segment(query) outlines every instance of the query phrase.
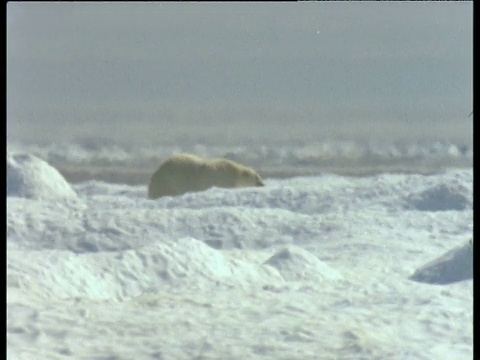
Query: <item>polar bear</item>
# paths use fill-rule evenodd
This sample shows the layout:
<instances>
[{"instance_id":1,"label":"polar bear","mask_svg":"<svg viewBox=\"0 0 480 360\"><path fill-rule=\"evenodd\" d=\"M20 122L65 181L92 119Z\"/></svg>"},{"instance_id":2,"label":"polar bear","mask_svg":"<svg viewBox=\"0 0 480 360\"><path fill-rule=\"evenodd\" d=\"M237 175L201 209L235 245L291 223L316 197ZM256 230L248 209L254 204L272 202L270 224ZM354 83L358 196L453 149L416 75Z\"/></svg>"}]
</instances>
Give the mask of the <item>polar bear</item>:
<instances>
[{"instance_id":1,"label":"polar bear","mask_svg":"<svg viewBox=\"0 0 480 360\"><path fill-rule=\"evenodd\" d=\"M197 192L205 190L211 187L232 188L247 187L264 185L260 176L255 170L227 159L219 158L221 159L206 160L192 154L184 153L180 153L174 155L165 161L151 177L148 189L148 198L155 199L164 196L175 196L190 192Z\"/></svg>"}]
</instances>

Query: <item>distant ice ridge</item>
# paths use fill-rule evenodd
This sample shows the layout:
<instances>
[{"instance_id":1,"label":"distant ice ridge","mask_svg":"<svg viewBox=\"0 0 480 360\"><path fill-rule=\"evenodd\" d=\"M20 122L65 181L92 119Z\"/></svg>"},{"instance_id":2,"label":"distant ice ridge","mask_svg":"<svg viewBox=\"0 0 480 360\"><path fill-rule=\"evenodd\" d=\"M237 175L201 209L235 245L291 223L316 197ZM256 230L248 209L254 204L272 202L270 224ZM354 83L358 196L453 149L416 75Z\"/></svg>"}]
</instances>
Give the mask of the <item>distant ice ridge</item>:
<instances>
[{"instance_id":1,"label":"distant ice ridge","mask_svg":"<svg viewBox=\"0 0 480 360\"><path fill-rule=\"evenodd\" d=\"M313 143L275 143L249 144L245 146L196 143L182 143L175 146L163 144L142 145L124 144L117 143L103 139L89 139L75 143L58 143L45 145L25 144L9 144L9 149L16 149L36 155L53 164L82 164L112 166L119 166L127 164L131 166L139 166L155 164L176 152L190 152L207 157L226 157L255 166L313 166L337 164L341 162L366 165L384 162L432 161L445 160L463 165L471 163L473 158L473 150L471 145L459 144L443 141L405 142L382 143L353 141L324 140Z\"/></svg>"}]
</instances>

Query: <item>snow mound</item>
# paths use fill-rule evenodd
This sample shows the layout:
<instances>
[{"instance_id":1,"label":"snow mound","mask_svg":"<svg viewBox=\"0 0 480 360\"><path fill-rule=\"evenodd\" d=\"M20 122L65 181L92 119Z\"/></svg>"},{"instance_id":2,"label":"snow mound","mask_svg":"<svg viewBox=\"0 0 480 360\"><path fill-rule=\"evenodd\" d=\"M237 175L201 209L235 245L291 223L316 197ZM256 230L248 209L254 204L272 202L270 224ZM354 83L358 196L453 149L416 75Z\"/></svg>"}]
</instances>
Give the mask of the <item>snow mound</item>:
<instances>
[{"instance_id":1,"label":"snow mound","mask_svg":"<svg viewBox=\"0 0 480 360\"><path fill-rule=\"evenodd\" d=\"M77 195L71 186L57 170L44 161L30 154L11 154L7 152L7 196L13 196L34 199L67 198L77 198Z\"/></svg>"},{"instance_id":2,"label":"snow mound","mask_svg":"<svg viewBox=\"0 0 480 360\"><path fill-rule=\"evenodd\" d=\"M467 188L460 184L439 184L423 191L407 196L406 201L406 207L412 209L424 211L435 211L458 210L464 210L470 208L472 205L469 192Z\"/></svg>"},{"instance_id":3,"label":"snow mound","mask_svg":"<svg viewBox=\"0 0 480 360\"><path fill-rule=\"evenodd\" d=\"M409 279L416 281L433 284L447 284L466 280L473 279L473 242L470 240L467 244L453 249L447 252L438 258L430 262L417 270Z\"/></svg>"},{"instance_id":4,"label":"snow mound","mask_svg":"<svg viewBox=\"0 0 480 360\"><path fill-rule=\"evenodd\" d=\"M292 245L290 246L282 247L263 264L265 265L269 265L277 269L282 276L287 281L320 281L341 279L342 277L340 273L332 268L304 249Z\"/></svg>"},{"instance_id":5,"label":"snow mound","mask_svg":"<svg viewBox=\"0 0 480 360\"><path fill-rule=\"evenodd\" d=\"M139 296L147 292L157 293L160 289L185 287L189 289L214 287L223 284L230 286L252 286L283 282L282 278L275 270L257 263L232 258L194 238L183 238L174 241L169 240L133 250L76 254L70 251L48 250L43 252L40 258L36 252L9 251L9 277L11 282L20 282L29 289L31 294L46 298L64 298L81 297L98 300L112 299L119 301ZM26 277L24 273L36 273L37 277Z\"/></svg>"},{"instance_id":6,"label":"snow mound","mask_svg":"<svg viewBox=\"0 0 480 360\"><path fill-rule=\"evenodd\" d=\"M185 237L178 240L161 244L156 244L135 252L138 257L144 259L143 263L152 265L143 269L142 273L152 272L151 278L156 278L163 283L176 286L182 283L186 283L198 285L202 282L209 284L223 282L234 284L250 284L279 279L278 275L261 265L247 261L233 259L219 251L208 246L204 242L191 237ZM148 257L152 261L145 261Z\"/></svg>"}]
</instances>

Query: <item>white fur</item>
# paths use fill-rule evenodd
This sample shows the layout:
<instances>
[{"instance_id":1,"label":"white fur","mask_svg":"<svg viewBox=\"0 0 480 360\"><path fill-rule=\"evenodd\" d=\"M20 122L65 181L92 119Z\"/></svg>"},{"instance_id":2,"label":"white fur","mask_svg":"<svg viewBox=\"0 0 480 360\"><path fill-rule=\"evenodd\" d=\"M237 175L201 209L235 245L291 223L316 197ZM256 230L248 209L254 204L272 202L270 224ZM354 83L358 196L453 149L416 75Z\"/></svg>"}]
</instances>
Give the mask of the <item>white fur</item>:
<instances>
[{"instance_id":1,"label":"white fur","mask_svg":"<svg viewBox=\"0 0 480 360\"><path fill-rule=\"evenodd\" d=\"M155 199L164 196L175 196L183 194L187 192L195 192L202 191L214 186L225 188L234 188L256 186L263 186L263 182L257 172L253 169L227 159L219 159L207 160L191 154L181 153L173 156L165 161L151 177L148 189L148 198Z\"/></svg>"}]
</instances>

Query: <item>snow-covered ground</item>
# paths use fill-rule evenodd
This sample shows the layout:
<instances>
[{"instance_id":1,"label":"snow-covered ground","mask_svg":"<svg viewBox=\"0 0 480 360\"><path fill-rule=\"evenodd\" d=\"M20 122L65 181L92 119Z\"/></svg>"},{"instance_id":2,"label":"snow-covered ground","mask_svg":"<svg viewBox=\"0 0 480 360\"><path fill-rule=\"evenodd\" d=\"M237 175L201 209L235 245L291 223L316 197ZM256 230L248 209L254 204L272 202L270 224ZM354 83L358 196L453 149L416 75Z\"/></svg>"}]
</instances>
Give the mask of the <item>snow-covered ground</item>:
<instances>
[{"instance_id":1,"label":"snow-covered ground","mask_svg":"<svg viewBox=\"0 0 480 360\"><path fill-rule=\"evenodd\" d=\"M7 162L7 359L356 359L470 359L473 355L472 216L472 169L452 169L435 175L383 174L366 177L348 177L326 174L280 179L266 178L265 187L234 190L213 188L206 191L152 201L146 198L146 186L132 186L91 181L69 185L53 167L33 156L8 153Z\"/></svg>"}]
</instances>

